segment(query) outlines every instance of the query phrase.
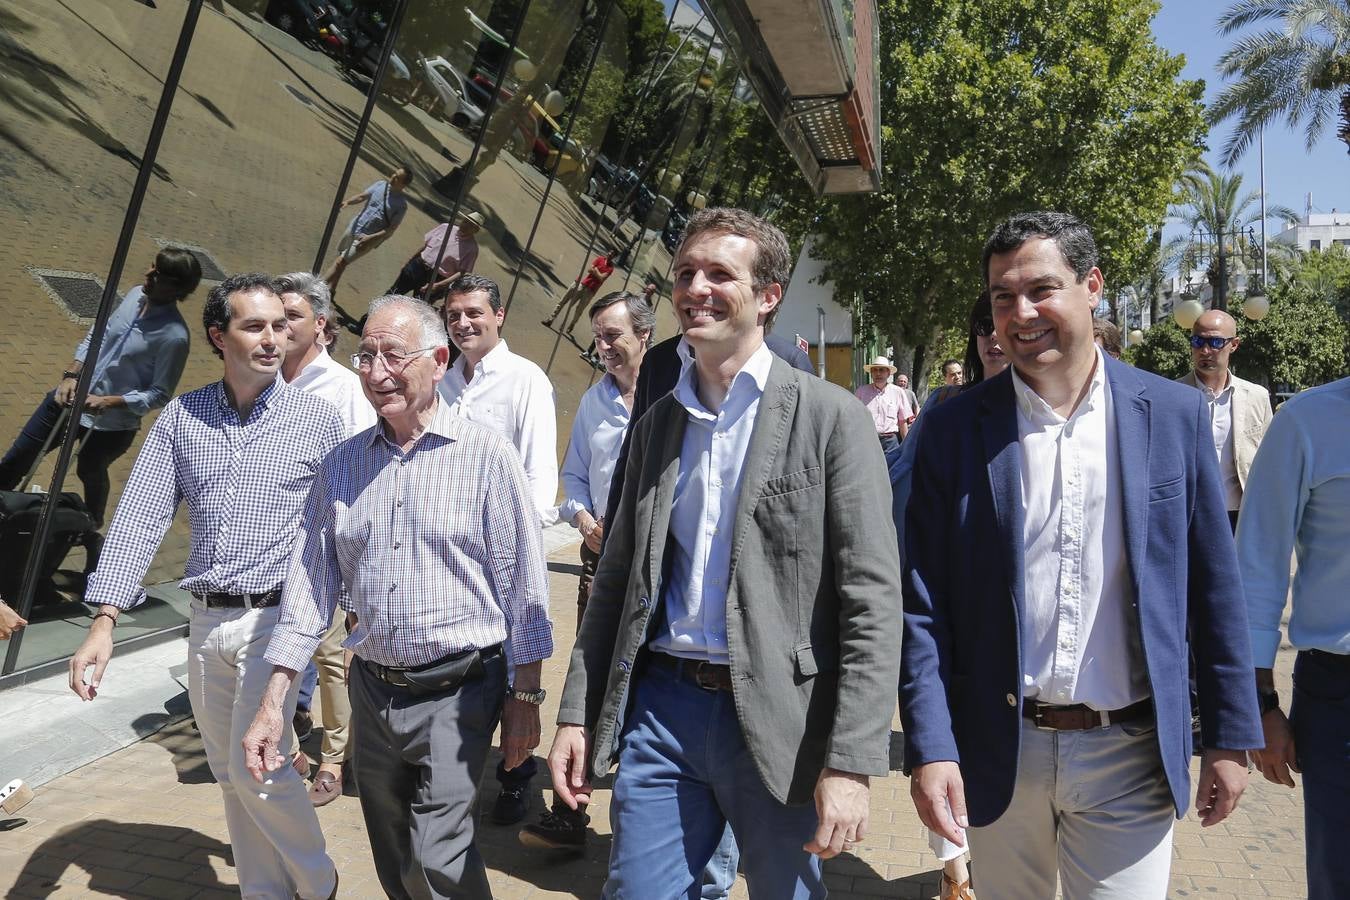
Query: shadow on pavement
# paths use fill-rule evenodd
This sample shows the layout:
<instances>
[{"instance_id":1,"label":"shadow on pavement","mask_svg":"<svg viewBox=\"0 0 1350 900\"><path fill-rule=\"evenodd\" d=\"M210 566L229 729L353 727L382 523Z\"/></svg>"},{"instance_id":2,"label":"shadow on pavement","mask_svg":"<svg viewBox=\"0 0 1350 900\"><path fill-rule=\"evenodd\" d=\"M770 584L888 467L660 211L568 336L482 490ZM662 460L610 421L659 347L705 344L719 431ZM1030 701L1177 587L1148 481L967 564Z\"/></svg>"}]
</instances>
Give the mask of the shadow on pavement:
<instances>
[{"instance_id":1,"label":"shadow on pavement","mask_svg":"<svg viewBox=\"0 0 1350 900\"><path fill-rule=\"evenodd\" d=\"M227 844L190 829L176 826L118 822L106 819L84 820L55 834L33 850L14 886L14 891L26 897L47 897L55 894L68 895L70 886L59 883L72 866L89 875L87 893L126 898L146 896L148 878L166 878L169 868L208 874L189 887L194 892L207 889L235 892L237 888L220 882L212 875L209 860L214 857L233 867L232 854Z\"/></svg>"}]
</instances>

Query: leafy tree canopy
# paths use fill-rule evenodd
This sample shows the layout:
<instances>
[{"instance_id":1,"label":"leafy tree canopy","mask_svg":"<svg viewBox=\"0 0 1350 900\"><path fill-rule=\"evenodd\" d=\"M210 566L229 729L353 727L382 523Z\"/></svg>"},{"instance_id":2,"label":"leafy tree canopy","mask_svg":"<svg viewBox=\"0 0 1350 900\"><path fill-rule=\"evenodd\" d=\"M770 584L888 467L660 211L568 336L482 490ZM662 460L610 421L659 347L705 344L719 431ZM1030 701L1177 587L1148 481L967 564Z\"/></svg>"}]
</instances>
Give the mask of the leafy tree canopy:
<instances>
[{"instance_id":1,"label":"leafy tree canopy","mask_svg":"<svg viewBox=\"0 0 1350 900\"><path fill-rule=\"evenodd\" d=\"M861 295L866 319L894 336L898 358L906 358L905 347L932 344L941 327L959 326L982 285L979 251L995 223L1016 211L1051 208L1074 212L1091 225L1103 252L1103 268L1110 284L1133 281L1149 253L1150 226L1163 220L1174 182L1196 153L1204 134L1200 82L1180 80L1183 61L1155 45L1149 23L1159 6L1152 0L1066 0L1053 4L1027 0L879 0L883 190L875 195L839 197L824 205L817 226L826 275L843 295Z\"/></svg>"}]
</instances>

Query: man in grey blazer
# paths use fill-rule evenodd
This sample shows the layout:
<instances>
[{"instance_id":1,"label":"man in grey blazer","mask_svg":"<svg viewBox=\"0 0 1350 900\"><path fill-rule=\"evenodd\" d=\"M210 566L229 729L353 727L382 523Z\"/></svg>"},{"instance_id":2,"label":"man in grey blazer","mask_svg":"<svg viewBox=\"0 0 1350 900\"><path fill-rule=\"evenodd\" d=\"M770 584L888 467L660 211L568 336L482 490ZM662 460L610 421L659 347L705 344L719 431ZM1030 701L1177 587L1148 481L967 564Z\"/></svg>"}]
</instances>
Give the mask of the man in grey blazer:
<instances>
[{"instance_id":1,"label":"man in grey blazer","mask_svg":"<svg viewBox=\"0 0 1350 900\"><path fill-rule=\"evenodd\" d=\"M1231 373L1230 359L1241 343L1236 334L1236 322L1230 314L1221 310L1209 310L1199 317L1193 325L1190 340L1194 369L1177 381L1200 389L1206 397L1220 467L1230 524L1235 531L1242 496L1253 459L1273 416L1268 392L1259 385L1241 379Z\"/></svg>"},{"instance_id":2,"label":"man in grey blazer","mask_svg":"<svg viewBox=\"0 0 1350 900\"><path fill-rule=\"evenodd\" d=\"M844 390L792 369L763 344L788 276L790 255L782 232L743 210L709 209L692 217L675 262L674 305L684 333L684 366L675 388L635 424L625 483L569 669L549 764L556 792L570 806L589 801L591 776L618 764L611 811L613 834L606 897L698 896L702 871L729 821L741 849L741 863L753 897L824 897L820 862L865 839L869 777L888 774L889 727L898 667L900 571L888 507L884 463L868 413Z\"/></svg>"}]
</instances>

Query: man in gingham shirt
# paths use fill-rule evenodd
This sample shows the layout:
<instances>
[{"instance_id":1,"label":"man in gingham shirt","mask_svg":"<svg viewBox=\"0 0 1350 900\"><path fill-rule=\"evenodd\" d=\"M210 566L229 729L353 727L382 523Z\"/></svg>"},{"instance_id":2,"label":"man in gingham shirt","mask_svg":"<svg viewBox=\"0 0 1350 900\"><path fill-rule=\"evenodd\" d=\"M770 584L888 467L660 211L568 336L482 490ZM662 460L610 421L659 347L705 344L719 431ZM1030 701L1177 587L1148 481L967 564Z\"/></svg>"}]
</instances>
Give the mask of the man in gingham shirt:
<instances>
[{"instance_id":1,"label":"man in gingham shirt","mask_svg":"<svg viewBox=\"0 0 1350 900\"><path fill-rule=\"evenodd\" d=\"M546 577L538 518L518 454L503 437L454 415L435 391L450 358L446 330L434 309L410 297L390 296L373 301L355 361L365 391L381 418L381 427L349 439L323 462L305 512L277 624L266 657L274 666L256 718L244 740L249 767L260 780L285 763L278 745L288 718L283 700L324 633L339 601L357 622L344 644L358 658L351 671L353 769L381 885L390 897L491 897L484 864L473 842L476 791L500 715L505 766L515 769L538 743L541 662L553 652ZM514 683L508 690L505 648L514 662Z\"/></svg>"},{"instance_id":2,"label":"man in gingham shirt","mask_svg":"<svg viewBox=\"0 0 1350 900\"><path fill-rule=\"evenodd\" d=\"M342 418L331 402L290 387L279 377L289 330L284 307L264 274L232 276L209 292L203 315L208 337L225 364L224 379L170 401L148 434L117 509L99 565L86 590L86 602L99 605L88 636L70 663L70 686L82 699L93 700L112 651L111 631L119 616L145 600L142 581L180 503L187 502L192 544L182 587L193 595L189 642L189 694L212 774L219 783L242 896L252 898L325 898L335 894L337 877L301 776L289 765L270 775L266 792L252 787L240 743L270 670L260 662L278 615L279 598L301 512L320 461L346 437ZM297 699L294 689L283 698L288 722Z\"/></svg>"}]
</instances>

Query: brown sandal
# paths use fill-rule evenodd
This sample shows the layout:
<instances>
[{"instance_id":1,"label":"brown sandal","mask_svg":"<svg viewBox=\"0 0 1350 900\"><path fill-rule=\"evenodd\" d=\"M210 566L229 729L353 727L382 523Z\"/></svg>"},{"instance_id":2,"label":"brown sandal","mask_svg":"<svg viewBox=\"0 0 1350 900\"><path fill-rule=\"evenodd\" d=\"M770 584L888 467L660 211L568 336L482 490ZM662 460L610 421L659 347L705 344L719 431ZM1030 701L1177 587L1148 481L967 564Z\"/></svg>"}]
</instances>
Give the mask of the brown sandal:
<instances>
[{"instance_id":1,"label":"brown sandal","mask_svg":"<svg viewBox=\"0 0 1350 900\"><path fill-rule=\"evenodd\" d=\"M942 872L942 891L939 900L977 900L971 890L971 882L969 878L959 883L951 879L946 872Z\"/></svg>"}]
</instances>

